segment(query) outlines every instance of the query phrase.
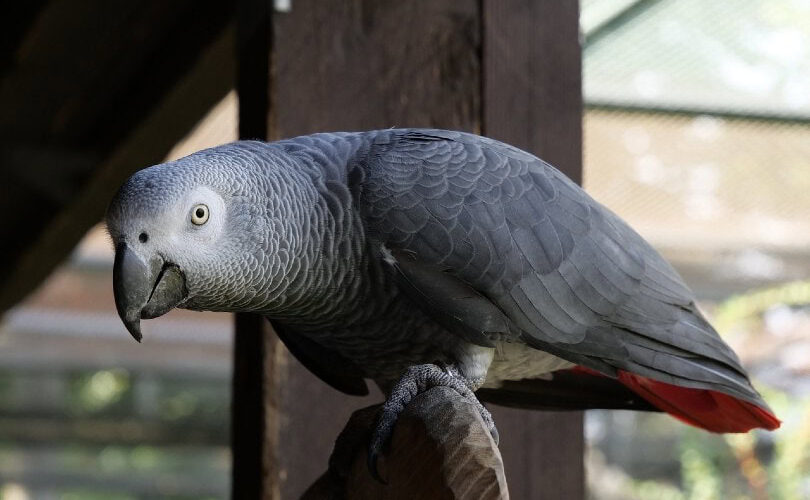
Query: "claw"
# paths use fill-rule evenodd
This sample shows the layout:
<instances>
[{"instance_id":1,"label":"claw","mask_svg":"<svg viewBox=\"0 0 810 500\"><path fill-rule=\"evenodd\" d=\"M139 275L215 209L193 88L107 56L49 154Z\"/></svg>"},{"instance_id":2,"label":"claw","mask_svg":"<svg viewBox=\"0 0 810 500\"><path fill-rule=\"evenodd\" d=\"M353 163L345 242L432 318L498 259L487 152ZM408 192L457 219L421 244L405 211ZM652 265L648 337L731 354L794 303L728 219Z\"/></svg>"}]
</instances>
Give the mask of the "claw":
<instances>
[{"instance_id":1,"label":"claw","mask_svg":"<svg viewBox=\"0 0 810 500\"><path fill-rule=\"evenodd\" d=\"M396 399L391 399L383 405L377 418L375 427L373 431L369 445L367 457L367 464L370 472L373 478L386 486L387 482L380 477L377 466L379 456L390 440L392 436L395 423L406 402L399 406ZM398 408L392 407L398 406Z\"/></svg>"},{"instance_id":2,"label":"claw","mask_svg":"<svg viewBox=\"0 0 810 500\"><path fill-rule=\"evenodd\" d=\"M373 478L383 484L388 484L380 477L377 465L379 455L388 444L392 436L394 426L400 414L408 403L418 394L437 386L444 386L452 388L465 398L469 398L477 407L496 444L499 440L499 435L490 414L477 399L466 381L453 366L438 366L434 364L426 364L413 366L407 369L400 379L393 387L377 418L376 425L372 433L367 456L367 465L370 473Z\"/></svg>"},{"instance_id":3,"label":"claw","mask_svg":"<svg viewBox=\"0 0 810 500\"><path fill-rule=\"evenodd\" d=\"M382 484L387 486L388 483L379 475L378 466L377 468L379 455L377 451L370 449L368 453L367 460L367 466L372 477L374 479Z\"/></svg>"}]
</instances>

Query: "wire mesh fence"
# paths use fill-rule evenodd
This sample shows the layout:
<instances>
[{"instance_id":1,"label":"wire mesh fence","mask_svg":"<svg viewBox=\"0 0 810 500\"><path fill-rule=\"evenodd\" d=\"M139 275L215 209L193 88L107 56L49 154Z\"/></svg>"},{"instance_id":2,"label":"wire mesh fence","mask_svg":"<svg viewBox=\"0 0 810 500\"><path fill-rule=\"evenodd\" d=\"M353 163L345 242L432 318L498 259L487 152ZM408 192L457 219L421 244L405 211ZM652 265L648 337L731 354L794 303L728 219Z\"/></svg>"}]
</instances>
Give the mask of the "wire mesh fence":
<instances>
[{"instance_id":1,"label":"wire mesh fence","mask_svg":"<svg viewBox=\"0 0 810 500\"><path fill-rule=\"evenodd\" d=\"M771 2L752 0L738 2L585 0L582 4L585 45L583 60L586 109L584 117L585 187L593 196L627 220L678 268L723 336L741 356L757 386L783 421L781 430L721 437L686 427L663 416L594 412L588 418L590 497L597 499L620 498L810 498L810 323L810 90L810 3L802 1Z\"/></svg>"}]
</instances>

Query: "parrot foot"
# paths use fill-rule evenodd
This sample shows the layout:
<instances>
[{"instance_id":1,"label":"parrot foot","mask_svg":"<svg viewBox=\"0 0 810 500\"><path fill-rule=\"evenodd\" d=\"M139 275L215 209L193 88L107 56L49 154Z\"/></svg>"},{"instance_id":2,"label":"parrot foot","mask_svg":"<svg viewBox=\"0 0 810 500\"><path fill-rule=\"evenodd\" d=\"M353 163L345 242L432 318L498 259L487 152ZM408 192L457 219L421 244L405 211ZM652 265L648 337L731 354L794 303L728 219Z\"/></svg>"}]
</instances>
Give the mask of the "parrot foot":
<instances>
[{"instance_id":1,"label":"parrot foot","mask_svg":"<svg viewBox=\"0 0 810 500\"><path fill-rule=\"evenodd\" d=\"M490 412L482 405L473 392L472 386L455 367L449 366L440 367L434 364L423 364L409 367L393 387L379 414L376 425L372 434L368 452L368 467L371 474L375 479L385 484L379 475L377 467L377 460L384 447L388 444L392 435L394 426L405 407L416 395L426 391L432 387L445 386L453 389L474 404L497 445L499 441L499 435Z\"/></svg>"}]
</instances>

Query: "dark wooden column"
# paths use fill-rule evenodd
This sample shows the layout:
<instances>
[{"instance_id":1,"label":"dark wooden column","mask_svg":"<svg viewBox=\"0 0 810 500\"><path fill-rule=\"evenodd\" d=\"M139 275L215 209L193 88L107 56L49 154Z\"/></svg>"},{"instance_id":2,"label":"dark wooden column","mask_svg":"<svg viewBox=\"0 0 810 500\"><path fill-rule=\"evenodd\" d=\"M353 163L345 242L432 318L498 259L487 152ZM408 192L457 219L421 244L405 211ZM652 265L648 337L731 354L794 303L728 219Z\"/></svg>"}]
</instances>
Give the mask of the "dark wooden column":
<instances>
[{"instance_id":1,"label":"dark wooden column","mask_svg":"<svg viewBox=\"0 0 810 500\"><path fill-rule=\"evenodd\" d=\"M483 133L531 152L551 163L579 183L582 177L581 147L582 141L581 53L578 38L578 3L570 0L483 0L483 63L484 67L483 94ZM581 412L539 412L493 407L493 415L501 435L500 447L512 498L542 498L584 499L583 421Z\"/></svg>"},{"instance_id":2,"label":"dark wooden column","mask_svg":"<svg viewBox=\"0 0 810 500\"><path fill-rule=\"evenodd\" d=\"M239 26L246 27L269 14L272 22L253 38L245 30L240 37L240 134L245 137L262 137L260 126L269 122L268 136L273 139L314 132L399 127L436 127L484 133L528 149L557 164L576 180L580 178L580 128L579 47L577 39L577 3L560 1L440 0L405 2L398 0L292 0L290 12L261 13L270 2L243 0ZM336 392L312 376L249 316L237 320L234 385L234 498L296 498L324 471L334 440L354 410L383 399L379 394L357 399ZM582 447L582 419L579 413L545 414L496 409L496 418L501 432L507 479L514 498L536 498L540 492L554 491L555 498L583 498ZM264 63L257 60L259 53L252 43L264 47ZM261 80L269 60L270 80ZM264 401L264 409L256 409L255 401Z\"/></svg>"},{"instance_id":3,"label":"dark wooden column","mask_svg":"<svg viewBox=\"0 0 810 500\"><path fill-rule=\"evenodd\" d=\"M271 137L287 137L314 132L402 127L437 127L475 131L480 130L480 28L478 2L474 0L436 0L417 2L394 0L335 1L293 0L291 12L274 14L273 123ZM338 393L317 380L289 356L287 378L280 391L283 418L279 435L282 498L297 498L324 470L335 439L354 410L382 400L380 393L370 398L355 398Z\"/></svg>"}]
</instances>

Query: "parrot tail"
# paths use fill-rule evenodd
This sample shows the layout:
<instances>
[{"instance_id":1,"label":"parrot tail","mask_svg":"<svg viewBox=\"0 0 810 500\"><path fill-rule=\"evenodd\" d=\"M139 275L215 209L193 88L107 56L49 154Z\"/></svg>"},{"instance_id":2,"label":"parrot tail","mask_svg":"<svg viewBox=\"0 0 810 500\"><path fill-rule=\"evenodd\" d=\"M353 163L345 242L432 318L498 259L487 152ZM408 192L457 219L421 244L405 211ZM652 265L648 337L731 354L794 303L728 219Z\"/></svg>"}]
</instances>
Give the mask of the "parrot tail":
<instances>
[{"instance_id":1,"label":"parrot tail","mask_svg":"<svg viewBox=\"0 0 810 500\"><path fill-rule=\"evenodd\" d=\"M619 381L654 405L686 423L717 433L737 433L746 432L754 428L777 429L781 423L771 411L744 400L716 391L683 387L657 381L619 369Z\"/></svg>"},{"instance_id":2,"label":"parrot tail","mask_svg":"<svg viewBox=\"0 0 810 500\"><path fill-rule=\"evenodd\" d=\"M772 430L779 428L782 422L766 407L762 406L713 390L684 387L658 381L619 369L618 380L624 385L656 407L686 423L712 432L723 433L743 433L755 428L762 428ZM578 365L573 370L595 374L599 372Z\"/></svg>"}]
</instances>

